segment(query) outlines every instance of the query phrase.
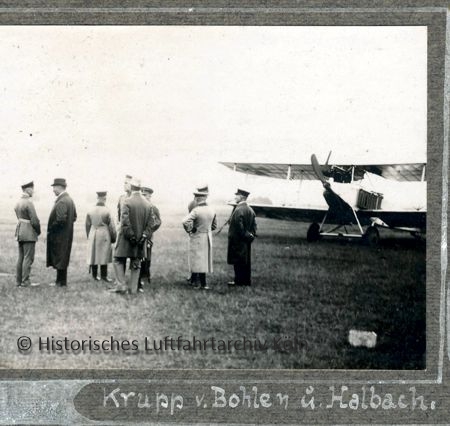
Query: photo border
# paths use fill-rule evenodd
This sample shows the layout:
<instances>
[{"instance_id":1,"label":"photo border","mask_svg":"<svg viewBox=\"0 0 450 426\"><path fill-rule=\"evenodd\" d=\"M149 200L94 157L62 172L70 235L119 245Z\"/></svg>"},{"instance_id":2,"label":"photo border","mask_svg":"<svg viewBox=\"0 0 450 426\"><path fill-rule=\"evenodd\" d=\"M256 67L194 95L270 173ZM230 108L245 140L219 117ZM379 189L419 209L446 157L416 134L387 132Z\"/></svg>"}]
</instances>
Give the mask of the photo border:
<instances>
[{"instance_id":1,"label":"photo border","mask_svg":"<svg viewBox=\"0 0 450 426\"><path fill-rule=\"evenodd\" d=\"M389 7L381 7L388 2L345 2L336 7L330 2L303 2L284 1L280 3L266 2L263 8L255 0L235 7L224 1L191 2L191 7L182 2L151 2L135 2L122 7L115 1L106 1L95 7L84 6L89 2L65 1L65 7L58 6L61 2L47 2L41 7L36 0L6 5L0 2L0 25L247 25L354 26L412 26L419 25L428 27L427 118L427 245L426 284L427 303L426 316L426 370L223 370L219 369L209 370L110 370L0 370L0 389L16 386L18 381L37 381L42 383L71 382L75 385L95 382L112 383L118 381L143 381L156 384L178 383L207 384L213 381L222 383L327 384L331 383L401 385L439 385L444 383L445 365L450 357L450 339L447 338L447 354L445 353L446 321L450 322L449 308L450 296L446 289L447 271L447 241L449 108L450 70L449 48L450 38L448 31L450 20L446 3L436 2L436 7L429 7L425 1L389 2Z\"/></svg>"}]
</instances>

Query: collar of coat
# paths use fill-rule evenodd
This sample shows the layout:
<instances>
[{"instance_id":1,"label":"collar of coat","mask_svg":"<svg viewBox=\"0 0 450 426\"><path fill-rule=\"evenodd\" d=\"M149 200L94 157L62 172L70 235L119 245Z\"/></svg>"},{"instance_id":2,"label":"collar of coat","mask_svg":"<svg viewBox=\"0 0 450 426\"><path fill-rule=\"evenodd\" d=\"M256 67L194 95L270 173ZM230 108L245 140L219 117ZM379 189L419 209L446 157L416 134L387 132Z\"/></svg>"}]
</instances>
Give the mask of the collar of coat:
<instances>
[{"instance_id":1,"label":"collar of coat","mask_svg":"<svg viewBox=\"0 0 450 426\"><path fill-rule=\"evenodd\" d=\"M68 192L64 191L60 193L56 198L55 202L59 201L62 197L66 195L67 193Z\"/></svg>"},{"instance_id":2,"label":"collar of coat","mask_svg":"<svg viewBox=\"0 0 450 426\"><path fill-rule=\"evenodd\" d=\"M30 195L24 192L24 194L23 192L21 198L26 199L31 198Z\"/></svg>"}]
</instances>

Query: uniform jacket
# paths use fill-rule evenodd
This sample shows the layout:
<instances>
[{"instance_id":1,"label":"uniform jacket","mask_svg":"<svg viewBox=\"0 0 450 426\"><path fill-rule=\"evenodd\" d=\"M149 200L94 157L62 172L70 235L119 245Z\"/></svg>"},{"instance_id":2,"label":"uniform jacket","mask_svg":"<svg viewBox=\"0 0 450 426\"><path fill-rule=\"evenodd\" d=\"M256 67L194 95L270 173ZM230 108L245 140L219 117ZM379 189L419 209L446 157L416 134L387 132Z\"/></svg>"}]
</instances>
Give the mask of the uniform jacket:
<instances>
[{"instance_id":1,"label":"uniform jacket","mask_svg":"<svg viewBox=\"0 0 450 426\"><path fill-rule=\"evenodd\" d=\"M152 237L153 239L153 233L158 230L161 225L161 221L159 209L150 202L152 201L146 200L150 205L152 209L153 215L153 225L151 229L151 233L148 237L146 243L144 247L144 258L148 260L151 260L151 251L153 244Z\"/></svg>"},{"instance_id":2,"label":"uniform jacket","mask_svg":"<svg viewBox=\"0 0 450 426\"><path fill-rule=\"evenodd\" d=\"M245 202L241 202L235 208L230 219L230 223L228 233L228 249L227 258L228 264L243 263L250 263L250 247L256 233L256 227L255 214L252 208Z\"/></svg>"},{"instance_id":3,"label":"uniform jacket","mask_svg":"<svg viewBox=\"0 0 450 426\"><path fill-rule=\"evenodd\" d=\"M86 219L86 232L88 239L88 250L87 261L88 265L105 265L112 262L112 248L111 244L116 242L116 231L114 223L109 210L103 203L98 203L95 208L88 212Z\"/></svg>"},{"instance_id":4,"label":"uniform jacket","mask_svg":"<svg viewBox=\"0 0 450 426\"><path fill-rule=\"evenodd\" d=\"M77 218L76 208L74 203L68 193L64 192L57 197L49 217L47 233L47 267L51 266L57 269L66 269L69 263L73 237L73 231L74 223Z\"/></svg>"},{"instance_id":5,"label":"uniform jacket","mask_svg":"<svg viewBox=\"0 0 450 426\"><path fill-rule=\"evenodd\" d=\"M131 195L128 193L124 193L119 197L118 206L117 204L118 218L118 222L120 222L121 218L121 214L123 206L124 201Z\"/></svg>"},{"instance_id":6,"label":"uniform jacket","mask_svg":"<svg viewBox=\"0 0 450 426\"><path fill-rule=\"evenodd\" d=\"M212 231L217 228L216 216L212 208L205 203L200 203L183 220L183 227L189 234L189 261L190 271L196 273L202 273L213 272L213 259L212 250L213 246L212 239Z\"/></svg>"},{"instance_id":7,"label":"uniform jacket","mask_svg":"<svg viewBox=\"0 0 450 426\"><path fill-rule=\"evenodd\" d=\"M153 215L153 219L152 223L153 223L149 237L150 241L152 239L153 233L159 229L162 223L160 215L159 209L149 201L146 201L150 204L152 211Z\"/></svg>"},{"instance_id":8,"label":"uniform jacket","mask_svg":"<svg viewBox=\"0 0 450 426\"><path fill-rule=\"evenodd\" d=\"M15 235L18 242L36 242L41 232L40 222L38 218L31 198L28 194L24 193L14 208L18 221Z\"/></svg>"},{"instance_id":9,"label":"uniform jacket","mask_svg":"<svg viewBox=\"0 0 450 426\"><path fill-rule=\"evenodd\" d=\"M121 224L118 234L114 254L117 257L145 258L145 245L143 240L139 245L139 243L144 233L149 237L152 233L152 227L154 227L154 215L152 207L143 197L140 192L134 191L129 198L124 200L122 207L120 220Z\"/></svg>"}]
</instances>

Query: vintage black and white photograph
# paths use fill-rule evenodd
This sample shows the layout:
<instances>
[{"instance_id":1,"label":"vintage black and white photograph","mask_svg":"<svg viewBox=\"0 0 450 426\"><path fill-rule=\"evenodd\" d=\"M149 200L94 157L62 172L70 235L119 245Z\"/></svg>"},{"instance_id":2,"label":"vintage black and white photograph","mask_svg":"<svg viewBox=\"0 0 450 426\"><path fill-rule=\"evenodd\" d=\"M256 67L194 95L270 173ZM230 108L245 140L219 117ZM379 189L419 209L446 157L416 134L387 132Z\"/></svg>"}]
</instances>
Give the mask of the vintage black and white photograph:
<instances>
[{"instance_id":1,"label":"vintage black and white photograph","mask_svg":"<svg viewBox=\"0 0 450 426\"><path fill-rule=\"evenodd\" d=\"M0 65L2 178L0 216L0 308L3 317L0 338L0 367L4 369L326 369L426 370L427 75L427 26L0 26Z\"/></svg>"}]
</instances>

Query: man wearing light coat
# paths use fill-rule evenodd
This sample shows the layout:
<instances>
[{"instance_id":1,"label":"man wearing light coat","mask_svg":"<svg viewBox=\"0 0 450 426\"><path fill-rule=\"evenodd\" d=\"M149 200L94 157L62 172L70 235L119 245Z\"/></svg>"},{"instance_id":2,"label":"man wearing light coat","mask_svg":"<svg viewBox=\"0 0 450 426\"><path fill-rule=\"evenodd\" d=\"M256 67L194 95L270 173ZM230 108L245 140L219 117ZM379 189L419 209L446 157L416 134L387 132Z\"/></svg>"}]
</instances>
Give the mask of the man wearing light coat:
<instances>
[{"instance_id":1,"label":"man wearing light coat","mask_svg":"<svg viewBox=\"0 0 450 426\"><path fill-rule=\"evenodd\" d=\"M200 288L205 289L210 289L206 284L206 273L213 273L213 258L212 251L213 247L212 238L212 231L216 229L217 225L216 216L212 208L206 204L206 199L209 193L205 191L198 191L194 193L197 200L197 206L183 219L183 227L189 234L189 265L192 276L193 285L200 283Z\"/></svg>"},{"instance_id":2,"label":"man wearing light coat","mask_svg":"<svg viewBox=\"0 0 450 426\"><path fill-rule=\"evenodd\" d=\"M88 212L85 223L88 240L88 257L87 262L93 277L97 281L102 280L108 282L112 281L108 276L107 265L112 262L112 245L116 240L116 229L109 210L105 205L107 192L97 192L98 199L95 208ZM100 265L100 278L98 275L98 265Z\"/></svg>"},{"instance_id":3,"label":"man wearing light coat","mask_svg":"<svg viewBox=\"0 0 450 426\"><path fill-rule=\"evenodd\" d=\"M30 182L21 186L23 193L21 198L15 206L15 211L18 221L16 229L16 238L18 242L19 255L16 270L16 282L17 286L27 287L31 284L30 279L31 267L34 261L35 251L35 245L41 232L40 223L35 210L33 203L31 199L34 192L34 183Z\"/></svg>"}]
</instances>

